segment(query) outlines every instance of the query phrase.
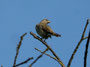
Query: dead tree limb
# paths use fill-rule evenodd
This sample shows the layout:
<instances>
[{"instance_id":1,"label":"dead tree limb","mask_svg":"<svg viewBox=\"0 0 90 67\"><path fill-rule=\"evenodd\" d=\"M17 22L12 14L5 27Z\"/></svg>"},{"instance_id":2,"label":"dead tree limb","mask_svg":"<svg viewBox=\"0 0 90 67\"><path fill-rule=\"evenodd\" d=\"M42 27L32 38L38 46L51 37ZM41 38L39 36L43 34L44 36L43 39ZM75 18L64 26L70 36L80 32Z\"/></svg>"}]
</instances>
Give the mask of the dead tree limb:
<instances>
[{"instance_id":1,"label":"dead tree limb","mask_svg":"<svg viewBox=\"0 0 90 67\"><path fill-rule=\"evenodd\" d=\"M30 67L35 63L37 62L35 61L38 61L43 55L47 50L48 52L48 47L46 50L42 52L42 54L37 57L29 66Z\"/></svg>"},{"instance_id":2,"label":"dead tree limb","mask_svg":"<svg viewBox=\"0 0 90 67\"><path fill-rule=\"evenodd\" d=\"M26 60L20 63L15 65L15 67L22 65L33 59L33 57L32 57L30 58L29 58Z\"/></svg>"},{"instance_id":3,"label":"dead tree limb","mask_svg":"<svg viewBox=\"0 0 90 67\"><path fill-rule=\"evenodd\" d=\"M21 46L23 39L23 37L28 33L23 34L20 38L20 41L17 47L16 51L16 55L14 61L13 67L15 67L17 58L19 53L19 50Z\"/></svg>"},{"instance_id":4,"label":"dead tree limb","mask_svg":"<svg viewBox=\"0 0 90 67\"><path fill-rule=\"evenodd\" d=\"M46 55L55 60L58 61L55 57L53 57L46 53L44 53ZM41 53L43 53L43 52L37 48L34 49L38 51Z\"/></svg>"},{"instance_id":5,"label":"dead tree limb","mask_svg":"<svg viewBox=\"0 0 90 67\"><path fill-rule=\"evenodd\" d=\"M60 65L63 67L65 67L65 66L58 56L56 54L50 47L47 43L37 36L35 36L37 35L32 32L30 32L31 35L38 40L44 44L52 53L57 59L58 60Z\"/></svg>"},{"instance_id":6,"label":"dead tree limb","mask_svg":"<svg viewBox=\"0 0 90 67\"><path fill-rule=\"evenodd\" d=\"M88 19L85 26L84 30L82 34L82 36L75 49L72 54L68 63L67 67L70 67L72 61L80 45L82 41L86 39L87 38L84 38L87 27L89 23L89 19Z\"/></svg>"},{"instance_id":7,"label":"dead tree limb","mask_svg":"<svg viewBox=\"0 0 90 67\"><path fill-rule=\"evenodd\" d=\"M88 50L90 39L90 30L88 36L88 37L86 45L85 53L84 58L84 67L86 67L87 62L87 58Z\"/></svg>"}]
</instances>

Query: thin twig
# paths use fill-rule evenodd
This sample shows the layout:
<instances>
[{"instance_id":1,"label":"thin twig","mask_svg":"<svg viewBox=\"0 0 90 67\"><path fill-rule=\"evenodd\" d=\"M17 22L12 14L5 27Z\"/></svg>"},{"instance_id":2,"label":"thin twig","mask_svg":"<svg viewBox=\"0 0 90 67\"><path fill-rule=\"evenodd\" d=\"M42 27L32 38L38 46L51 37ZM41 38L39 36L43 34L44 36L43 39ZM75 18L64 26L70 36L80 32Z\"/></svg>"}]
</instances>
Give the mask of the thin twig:
<instances>
[{"instance_id":1,"label":"thin twig","mask_svg":"<svg viewBox=\"0 0 90 67\"><path fill-rule=\"evenodd\" d=\"M29 58L26 60L20 63L15 65L15 67L22 65L33 59L33 57L32 57L30 58Z\"/></svg>"},{"instance_id":2,"label":"thin twig","mask_svg":"<svg viewBox=\"0 0 90 67\"><path fill-rule=\"evenodd\" d=\"M23 38L27 33L25 33L20 37L20 41L17 47L16 51L16 55L14 61L13 67L15 67L17 58L19 53L19 50L21 46Z\"/></svg>"},{"instance_id":3,"label":"thin twig","mask_svg":"<svg viewBox=\"0 0 90 67\"><path fill-rule=\"evenodd\" d=\"M57 61L58 60L54 57L53 57L46 53L44 53L45 55L46 55L53 59ZM40 50L37 48L34 49L42 53L43 53L41 50Z\"/></svg>"},{"instance_id":4,"label":"thin twig","mask_svg":"<svg viewBox=\"0 0 90 67\"><path fill-rule=\"evenodd\" d=\"M48 52L48 47L46 50L42 52L42 54L37 57L29 66L30 67L35 63L36 63L36 61L40 59L47 50Z\"/></svg>"},{"instance_id":5,"label":"thin twig","mask_svg":"<svg viewBox=\"0 0 90 67\"><path fill-rule=\"evenodd\" d=\"M87 56L88 50L90 39L90 32L89 30L88 39L87 40L85 53L84 60L84 67L86 67L87 61Z\"/></svg>"},{"instance_id":6,"label":"thin twig","mask_svg":"<svg viewBox=\"0 0 90 67\"><path fill-rule=\"evenodd\" d=\"M81 43L84 39L84 37L87 27L89 23L89 19L88 19L83 32L82 36L75 49L72 54L72 56L71 56L69 61L67 67L70 67L72 61L79 47Z\"/></svg>"},{"instance_id":7,"label":"thin twig","mask_svg":"<svg viewBox=\"0 0 90 67\"><path fill-rule=\"evenodd\" d=\"M37 36L35 36L37 35L31 32L30 33L33 37L37 39L45 45L52 53L57 59L62 67L66 67L65 66L58 56L56 54L50 47L47 43Z\"/></svg>"},{"instance_id":8,"label":"thin twig","mask_svg":"<svg viewBox=\"0 0 90 67\"><path fill-rule=\"evenodd\" d=\"M84 37L83 40L86 39L88 39L88 37Z\"/></svg>"},{"instance_id":9,"label":"thin twig","mask_svg":"<svg viewBox=\"0 0 90 67\"><path fill-rule=\"evenodd\" d=\"M3 65L0 66L3 67Z\"/></svg>"}]
</instances>

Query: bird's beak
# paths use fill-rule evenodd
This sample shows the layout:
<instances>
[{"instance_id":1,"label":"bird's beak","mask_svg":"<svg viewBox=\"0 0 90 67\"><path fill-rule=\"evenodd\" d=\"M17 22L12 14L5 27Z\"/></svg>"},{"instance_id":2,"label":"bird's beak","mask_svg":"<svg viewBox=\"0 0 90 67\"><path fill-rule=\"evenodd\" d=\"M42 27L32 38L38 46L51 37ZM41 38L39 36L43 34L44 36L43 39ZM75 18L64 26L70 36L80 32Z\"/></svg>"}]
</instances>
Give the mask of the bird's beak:
<instances>
[{"instance_id":1,"label":"bird's beak","mask_svg":"<svg viewBox=\"0 0 90 67\"><path fill-rule=\"evenodd\" d=\"M50 21L47 22L50 23Z\"/></svg>"}]
</instances>

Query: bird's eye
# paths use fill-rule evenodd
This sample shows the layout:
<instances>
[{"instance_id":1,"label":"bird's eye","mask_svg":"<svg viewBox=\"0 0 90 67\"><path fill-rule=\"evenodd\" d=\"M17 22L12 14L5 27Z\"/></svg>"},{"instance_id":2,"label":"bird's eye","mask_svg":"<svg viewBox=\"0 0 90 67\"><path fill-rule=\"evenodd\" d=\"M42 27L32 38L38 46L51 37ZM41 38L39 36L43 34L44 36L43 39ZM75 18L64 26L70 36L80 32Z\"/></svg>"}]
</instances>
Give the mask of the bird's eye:
<instances>
[{"instance_id":1,"label":"bird's eye","mask_svg":"<svg viewBox=\"0 0 90 67\"><path fill-rule=\"evenodd\" d=\"M44 19L47 21L48 21L48 19Z\"/></svg>"}]
</instances>

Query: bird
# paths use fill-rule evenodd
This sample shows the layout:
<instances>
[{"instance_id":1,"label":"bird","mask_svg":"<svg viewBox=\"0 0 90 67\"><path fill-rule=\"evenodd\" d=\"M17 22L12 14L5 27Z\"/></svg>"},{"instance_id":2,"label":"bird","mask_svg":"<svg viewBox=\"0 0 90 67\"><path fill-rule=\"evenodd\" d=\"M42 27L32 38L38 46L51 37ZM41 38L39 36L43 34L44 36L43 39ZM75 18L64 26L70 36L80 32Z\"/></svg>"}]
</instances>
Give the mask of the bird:
<instances>
[{"instance_id":1,"label":"bird","mask_svg":"<svg viewBox=\"0 0 90 67\"><path fill-rule=\"evenodd\" d=\"M40 39L45 39L45 40L49 38L51 38L51 36L61 37L61 35L54 32L48 24L51 23L48 19L45 19L41 20L42 21L38 24L36 24L35 28L37 33L43 38Z\"/></svg>"}]
</instances>

